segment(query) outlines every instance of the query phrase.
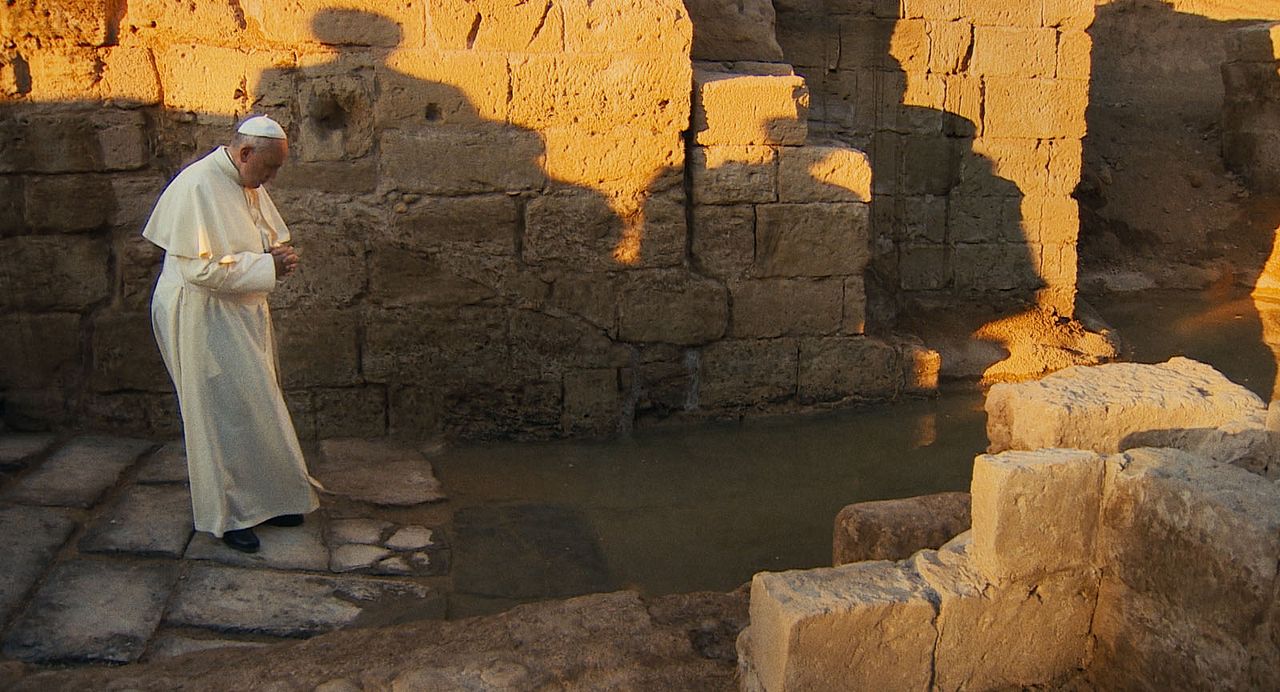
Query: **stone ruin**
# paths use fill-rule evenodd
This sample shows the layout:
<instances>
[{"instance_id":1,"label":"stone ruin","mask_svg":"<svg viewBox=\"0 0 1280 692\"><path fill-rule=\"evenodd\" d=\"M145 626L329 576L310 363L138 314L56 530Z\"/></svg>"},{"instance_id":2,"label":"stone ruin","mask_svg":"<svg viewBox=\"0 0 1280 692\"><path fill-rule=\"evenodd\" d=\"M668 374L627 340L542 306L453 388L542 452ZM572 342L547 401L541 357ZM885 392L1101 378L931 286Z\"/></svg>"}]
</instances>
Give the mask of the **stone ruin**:
<instances>
[{"instance_id":1,"label":"stone ruin","mask_svg":"<svg viewBox=\"0 0 1280 692\"><path fill-rule=\"evenodd\" d=\"M4 420L15 429L75 425L168 436L177 432L175 401L150 333L147 303L160 256L138 233L159 191L183 164L216 144L247 113L268 113L287 125L293 157L272 190L305 261L273 299L287 400L302 437L379 436L540 437L611 434L648 421L820 408L932 391L950 361L894 325L920 305L949 308L970 303L1071 317L1078 213L1070 193L1079 179L1089 75L1090 0L972 4L954 2L653 0L645 3L493 0L196 2L75 0L50 13L39 0L21 0L0 6L0 124L0 363Z\"/></svg>"},{"instance_id":2,"label":"stone ruin","mask_svg":"<svg viewBox=\"0 0 1280 692\"><path fill-rule=\"evenodd\" d=\"M757 574L751 586L751 624L739 638L740 681L746 690L1079 688L1084 689L1275 689L1280 683L1280 485L1280 444L1265 426L1266 408L1257 396L1201 363L1177 357L1162 365L1116 364L1063 370L1038 382L995 385L987 399L989 453L975 458L972 486L972 527L937 550L923 550L901 561L864 561L827 569Z\"/></svg>"}]
</instances>

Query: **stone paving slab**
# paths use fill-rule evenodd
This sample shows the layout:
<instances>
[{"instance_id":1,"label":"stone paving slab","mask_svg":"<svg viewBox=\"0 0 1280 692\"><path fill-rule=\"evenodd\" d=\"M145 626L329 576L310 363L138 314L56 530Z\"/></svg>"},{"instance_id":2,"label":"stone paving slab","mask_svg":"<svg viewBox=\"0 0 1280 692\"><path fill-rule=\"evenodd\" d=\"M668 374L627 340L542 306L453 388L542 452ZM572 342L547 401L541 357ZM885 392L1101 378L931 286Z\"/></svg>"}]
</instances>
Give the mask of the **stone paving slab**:
<instances>
[{"instance_id":1,"label":"stone paving slab","mask_svg":"<svg viewBox=\"0 0 1280 692\"><path fill-rule=\"evenodd\" d=\"M168 624L209 629L223 632L256 633L290 637L309 636L355 623L365 610L406 599L417 603L438 602L438 618L444 615L444 600L430 588L407 580L398 580L294 574L262 570L250 570L207 564L194 567L176 594L166 620Z\"/></svg>"},{"instance_id":2,"label":"stone paving slab","mask_svg":"<svg viewBox=\"0 0 1280 692\"><path fill-rule=\"evenodd\" d=\"M386 442L357 439L330 439L322 442L318 461L312 465L312 473L330 492L356 500L390 506L409 506L446 499L441 484L435 476L431 464L421 452L415 449Z\"/></svg>"},{"instance_id":3,"label":"stone paving slab","mask_svg":"<svg viewBox=\"0 0 1280 692\"><path fill-rule=\"evenodd\" d=\"M8 470L24 468L29 459L47 450L58 438L52 434L27 434L7 433L0 435L0 470Z\"/></svg>"},{"instance_id":4,"label":"stone paving slab","mask_svg":"<svg viewBox=\"0 0 1280 692\"><path fill-rule=\"evenodd\" d=\"M157 635L148 647L144 659L148 661L174 657L193 652L225 648L257 648L268 646L268 643L220 638L197 638L171 632L164 632Z\"/></svg>"},{"instance_id":5,"label":"stone paving slab","mask_svg":"<svg viewBox=\"0 0 1280 692\"><path fill-rule=\"evenodd\" d=\"M188 479L185 450L181 440L168 443L147 458L140 467L136 479L139 483L186 483Z\"/></svg>"},{"instance_id":6,"label":"stone paving slab","mask_svg":"<svg viewBox=\"0 0 1280 692\"><path fill-rule=\"evenodd\" d=\"M138 660L160 621L163 609L178 572L178 564L152 561L128 563L96 560L78 560L58 565L12 628L2 644L6 656L30 662L103 662L122 663Z\"/></svg>"},{"instance_id":7,"label":"stone paving slab","mask_svg":"<svg viewBox=\"0 0 1280 692\"><path fill-rule=\"evenodd\" d=\"M88 508L96 504L105 491L117 482L122 472L137 460L153 443L139 439L86 436L73 439L12 486L4 496L5 500L25 504Z\"/></svg>"},{"instance_id":8,"label":"stone paving slab","mask_svg":"<svg viewBox=\"0 0 1280 692\"><path fill-rule=\"evenodd\" d=\"M307 516L306 523L299 527L282 527L260 526L254 529L261 542L260 552L249 554L231 549L218 538L203 532L197 533L190 543L185 555L185 559L210 560L237 566L260 567L289 570L329 571L329 552L322 539L322 526L315 513Z\"/></svg>"},{"instance_id":9,"label":"stone paving slab","mask_svg":"<svg viewBox=\"0 0 1280 692\"><path fill-rule=\"evenodd\" d=\"M39 507L0 507L0 624L4 623L49 564L60 547L75 528L75 520L64 510Z\"/></svg>"},{"instance_id":10,"label":"stone paving slab","mask_svg":"<svg viewBox=\"0 0 1280 692\"><path fill-rule=\"evenodd\" d=\"M81 551L101 553L130 553L177 558L181 557L193 532L190 495L186 486L178 485L131 486L118 498L106 512L92 523L79 543Z\"/></svg>"}]
</instances>

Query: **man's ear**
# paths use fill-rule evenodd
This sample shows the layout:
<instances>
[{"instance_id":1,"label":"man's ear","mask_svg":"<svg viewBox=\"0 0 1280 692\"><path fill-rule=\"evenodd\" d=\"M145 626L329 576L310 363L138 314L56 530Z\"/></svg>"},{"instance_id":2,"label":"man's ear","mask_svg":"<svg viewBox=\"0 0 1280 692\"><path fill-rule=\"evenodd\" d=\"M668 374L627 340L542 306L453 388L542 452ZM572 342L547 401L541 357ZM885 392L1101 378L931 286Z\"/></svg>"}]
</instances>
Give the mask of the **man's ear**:
<instances>
[{"instance_id":1,"label":"man's ear","mask_svg":"<svg viewBox=\"0 0 1280 692\"><path fill-rule=\"evenodd\" d=\"M247 163L253 152L253 146L244 146L239 149L238 156L240 163Z\"/></svg>"}]
</instances>

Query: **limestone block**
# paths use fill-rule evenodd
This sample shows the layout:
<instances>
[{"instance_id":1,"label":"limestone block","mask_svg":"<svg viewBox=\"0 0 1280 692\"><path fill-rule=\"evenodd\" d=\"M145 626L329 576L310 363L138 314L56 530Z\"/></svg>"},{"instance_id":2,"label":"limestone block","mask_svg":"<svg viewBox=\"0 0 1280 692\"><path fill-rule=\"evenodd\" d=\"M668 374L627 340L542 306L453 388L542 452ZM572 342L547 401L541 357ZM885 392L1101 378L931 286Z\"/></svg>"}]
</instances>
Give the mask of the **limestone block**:
<instances>
[{"instance_id":1,"label":"limestone block","mask_svg":"<svg viewBox=\"0 0 1280 692\"><path fill-rule=\"evenodd\" d=\"M1050 142L1050 152L1047 193L1068 196L1074 191L1080 180L1083 146L1081 141L1076 139L1058 139Z\"/></svg>"},{"instance_id":2,"label":"limestone block","mask_svg":"<svg viewBox=\"0 0 1280 692\"><path fill-rule=\"evenodd\" d=\"M1087 29L1093 23L1095 16L1095 3L1091 0L1043 0L1041 22L1044 27L1056 27L1066 30L1080 30Z\"/></svg>"},{"instance_id":3,"label":"limestone block","mask_svg":"<svg viewBox=\"0 0 1280 692\"><path fill-rule=\"evenodd\" d=\"M838 689L926 689L930 686L933 646L937 633L933 624L935 612L928 589L919 575L902 563L868 562L833 568L758 574L751 581L749 658L763 690Z\"/></svg>"},{"instance_id":4,"label":"limestone block","mask_svg":"<svg viewBox=\"0 0 1280 692\"><path fill-rule=\"evenodd\" d=\"M1162 446L1153 433L1168 431L1171 437L1179 431L1218 427L1263 409L1263 403L1254 393L1229 381L1209 365L1179 357L1158 365L1118 363L1089 367L1070 367L1035 382L995 385L989 390L987 401L989 451L1062 447L1112 452L1131 447L1130 438L1143 433L1142 445Z\"/></svg>"},{"instance_id":5,"label":"limestone block","mask_svg":"<svg viewBox=\"0 0 1280 692\"><path fill-rule=\"evenodd\" d=\"M963 492L949 492L890 500L863 502L848 505L841 509L835 520L833 544L833 564L839 565L870 560L900 560L908 558L918 551L931 548L936 549L970 528L970 494Z\"/></svg>"},{"instance_id":6,"label":"limestone block","mask_svg":"<svg viewBox=\"0 0 1280 692\"><path fill-rule=\"evenodd\" d=\"M967 75L949 75L944 78L945 89L944 110L948 115L944 122L944 134L951 136L972 137L981 137L984 133L982 129L983 87L981 78Z\"/></svg>"},{"instance_id":7,"label":"limestone block","mask_svg":"<svg viewBox=\"0 0 1280 692\"><path fill-rule=\"evenodd\" d=\"M545 184L546 176L541 167L543 143L536 133L497 125L472 127L454 126L406 131L389 130L381 134L379 172L384 187L426 194L452 195L539 189ZM469 172L465 177L456 174L460 169Z\"/></svg>"},{"instance_id":8,"label":"limestone block","mask_svg":"<svg viewBox=\"0 0 1280 692\"><path fill-rule=\"evenodd\" d=\"M889 399L897 394L901 379L900 374L901 368L896 350L881 340L858 336L805 339L800 341L798 388L802 401L833 401L851 397L861 399Z\"/></svg>"},{"instance_id":9,"label":"limestone block","mask_svg":"<svg viewBox=\"0 0 1280 692\"><path fill-rule=\"evenodd\" d=\"M958 244L953 248L952 257L955 287L964 290L989 291L1023 291L1028 293L1042 286L1042 281L1038 274L1038 264L1029 251L1027 243L1009 243ZM1016 227L1010 224L1005 227L1011 232L1016 232Z\"/></svg>"},{"instance_id":10,"label":"limestone block","mask_svg":"<svg viewBox=\"0 0 1280 692\"><path fill-rule=\"evenodd\" d=\"M807 114L809 106L809 94L802 78L798 76L746 74L727 72L704 67L694 69L693 125L696 142L701 145L729 144L738 145L802 145L807 135Z\"/></svg>"},{"instance_id":11,"label":"limestone block","mask_svg":"<svg viewBox=\"0 0 1280 692\"><path fill-rule=\"evenodd\" d=\"M845 334L861 334L865 332L866 312L866 302L865 279L861 276L851 276L844 279L844 306L842 320L842 328Z\"/></svg>"},{"instance_id":12,"label":"limestone block","mask_svg":"<svg viewBox=\"0 0 1280 692\"><path fill-rule=\"evenodd\" d=\"M786 21L778 23L776 29L776 40L781 47L786 61L799 70L803 68L816 68L817 73L837 69L840 53L840 26L822 14L826 10L818 9L819 14L787 15ZM812 90L818 92L809 81Z\"/></svg>"},{"instance_id":13,"label":"limestone block","mask_svg":"<svg viewBox=\"0 0 1280 692\"><path fill-rule=\"evenodd\" d=\"M869 258L868 235L869 212L865 203L814 203L800 205L782 204L757 206L757 240L756 267L761 276L824 276L861 274Z\"/></svg>"},{"instance_id":14,"label":"limestone block","mask_svg":"<svg viewBox=\"0 0 1280 692\"><path fill-rule=\"evenodd\" d=\"M551 287L549 301L553 305L596 326L612 336L616 334L617 296L620 280L616 275L603 273L592 273L582 272L557 277Z\"/></svg>"},{"instance_id":15,"label":"limestone block","mask_svg":"<svg viewBox=\"0 0 1280 692\"><path fill-rule=\"evenodd\" d=\"M82 236L24 236L0 239L0 295L6 296L6 305L12 308L40 310L81 310L108 296L111 290L108 245L100 239Z\"/></svg>"},{"instance_id":16,"label":"limestone block","mask_svg":"<svg viewBox=\"0 0 1280 692\"><path fill-rule=\"evenodd\" d=\"M742 145L721 145L717 146L691 148L688 165L692 176L692 188L694 201L698 204L727 204L778 201L778 152L774 147Z\"/></svg>"},{"instance_id":17,"label":"limestone block","mask_svg":"<svg viewBox=\"0 0 1280 692\"><path fill-rule=\"evenodd\" d=\"M386 222L372 210L341 196L329 197L308 194L301 203L279 204L281 213L288 220L294 244L301 257L297 271L278 285L270 296L273 309L304 307L347 307L368 289L366 261L366 238L375 235L371 230L381 228Z\"/></svg>"},{"instance_id":18,"label":"limestone block","mask_svg":"<svg viewBox=\"0 0 1280 692\"><path fill-rule=\"evenodd\" d=\"M366 75L354 74L316 75L303 77L298 85L297 104L302 117L295 122L295 135L291 143L291 153L299 160L305 162L328 161L342 161L359 158L369 153L373 143L373 80Z\"/></svg>"},{"instance_id":19,"label":"limestone block","mask_svg":"<svg viewBox=\"0 0 1280 692\"><path fill-rule=\"evenodd\" d=\"M400 49L388 56L384 64L375 67L378 96L374 105L376 126L380 128L425 126L506 121L510 82L506 58L502 54L412 49Z\"/></svg>"},{"instance_id":20,"label":"limestone block","mask_svg":"<svg viewBox=\"0 0 1280 692\"><path fill-rule=\"evenodd\" d=\"M90 114L80 113L37 112L16 117L13 122L16 136L0 141L0 172L67 173L133 170L146 165L149 160L145 129L145 117L141 112L113 109L99 109Z\"/></svg>"},{"instance_id":21,"label":"limestone block","mask_svg":"<svg viewBox=\"0 0 1280 692\"><path fill-rule=\"evenodd\" d=\"M588 368L614 367L630 363L630 356L626 349L615 345L603 330L582 320L530 310L518 310L512 315L507 331L507 338L511 353L511 369L516 373L535 377L558 378L566 371Z\"/></svg>"},{"instance_id":22,"label":"limestone block","mask_svg":"<svg viewBox=\"0 0 1280 692\"><path fill-rule=\"evenodd\" d=\"M775 10L772 2L765 0L752 0L746 3L735 0L685 0L685 6L693 25L692 57L696 60L753 60L783 62L783 52L774 36Z\"/></svg>"},{"instance_id":23,"label":"limestone block","mask_svg":"<svg viewBox=\"0 0 1280 692\"><path fill-rule=\"evenodd\" d=\"M961 18L960 4L961 0L902 0L902 16L906 18L920 18L940 20L955 20Z\"/></svg>"},{"instance_id":24,"label":"limestone block","mask_svg":"<svg viewBox=\"0 0 1280 692\"><path fill-rule=\"evenodd\" d=\"M7 313L0 320L0 361L11 364L0 371L0 387L7 389L54 387L68 383L78 376L80 356L80 315L67 313Z\"/></svg>"},{"instance_id":25,"label":"limestone block","mask_svg":"<svg viewBox=\"0 0 1280 692\"><path fill-rule=\"evenodd\" d=\"M926 25L930 48L928 63L928 71L939 74L955 74L965 71L969 65L974 33L972 25L964 21L929 21Z\"/></svg>"},{"instance_id":26,"label":"limestone block","mask_svg":"<svg viewBox=\"0 0 1280 692\"><path fill-rule=\"evenodd\" d=\"M971 153L966 154L961 164L959 189L964 192L984 194L1014 192L1005 181L1012 182L1023 195L1041 195L1047 186L1051 147L1049 143L1007 138L985 137L973 140ZM993 174L1000 180L991 180Z\"/></svg>"},{"instance_id":27,"label":"limestone block","mask_svg":"<svg viewBox=\"0 0 1280 692\"><path fill-rule=\"evenodd\" d=\"M683 0L657 0L641 3L603 3L590 0L572 0L565 4L565 50L572 53L599 53L612 54L625 53L645 55L690 56L693 38L693 26Z\"/></svg>"},{"instance_id":28,"label":"limestone block","mask_svg":"<svg viewBox=\"0 0 1280 692\"><path fill-rule=\"evenodd\" d=\"M1280 545L1280 488L1240 468L1212 463L1196 456L1172 449L1136 449L1111 458L1107 464L1107 492L1102 513L1101 556L1115 577L1132 589L1167 603L1189 620L1204 622L1242 642L1247 639L1255 623L1271 604Z\"/></svg>"},{"instance_id":29,"label":"limestone block","mask_svg":"<svg viewBox=\"0 0 1280 692\"><path fill-rule=\"evenodd\" d=\"M1280 58L1280 23L1268 22L1247 25L1226 34L1225 47L1227 60L1237 62L1272 62Z\"/></svg>"},{"instance_id":30,"label":"limestone block","mask_svg":"<svg viewBox=\"0 0 1280 692\"><path fill-rule=\"evenodd\" d=\"M909 394L926 394L938 392L940 373L942 362L941 354L935 350L918 343L907 343L902 346L903 355L901 357L904 364L904 383L903 392Z\"/></svg>"},{"instance_id":31,"label":"limestone block","mask_svg":"<svg viewBox=\"0 0 1280 692\"><path fill-rule=\"evenodd\" d=\"M499 0L482 0L478 2L460 3L449 0L430 0L427 4L427 43L432 47L450 50L472 50L492 52L561 52L564 48L565 12L575 10L559 5L544 5L524 3L510 3Z\"/></svg>"},{"instance_id":32,"label":"limestone block","mask_svg":"<svg viewBox=\"0 0 1280 692\"><path fill-rule=\"evenodd\" d=\"M961 16L969 19L978 26L1017 27L1040 27L1042 18L1041 2L1034 0L1027 2L993 2L989 0L959 0Z\"/></svg>"},{"instance_id":33,"label":"limestone block","mask_svg":"<svg viewBox=\"0 0 1280 692\"><path fill-rule=\"evenodd\" d=\"M691 257L694 268L699 272L717 278L733 278L743 276L753 264L755 245L755 209L749 205L721 206L708 206L698 205L693 208L693 226L691 230Z\"/></svg>"},{"instance_id":34,"label":"limestone block","mask_svg":"<svg viewBox=\"0 0 1280 692\"><path fill-rule=\"evenodd\" d=\"M104 392L127 389L160 392L172 392L172 384L156 343L149 313L145 311L132 312L110 312L96 315L93 321L92 354L93 367L90 383L95 391Z\"/></svg>"},{"instance_id":35,"label":"limestone block","mask_svg":"<svg viewBox=\"0 0 1280 692\"><path fill-rule=\"evenodd\" d=\"M0 237L15 235L24 235L28 233L27 225L24 217L25 179L17 175L2 175L0 179L0 196L7 201L0 209Z\"/></svg>"},{"instance_id":36,"label":"limestone block","mask_svg":"<svg viewBox=\"0 0 1280 692\"><path fill-rule=\"evenodd\" d=\"M509 119L513 124L538 130L568 126L587 131L607 132L617 127L645 123L646 128L662 132L681 132L688 122L690 69L687 59L659 59L622 55L530 55L510 59L511 97Z\"/></svg>"},{"instance_id":37,"label":"limestone block","mask_svg":"<svg viewBox=\"0 0 1280 692\"><path fill-rule=\"evenodd\" d=\"M28 178L24 187L26 224L32 229L74 233L94 230L104 225L114 210L115 200L110 179L100 175L63 175L59 176L38 176Z\"/></svg>"},{"instance_id":38,"label":"limestone block","mask_svg":"<svg viewBox=\"0 0 1280 692\"><path fill-rule=\"evenodd\" d=\"M882 94L893 94L893 98L881 96L876 104L877 118L876 128L898 132L920 134L936 137L942 132L947 115L943 110L946 97L945 89L946 81L945 76L922 73L903 73L894 71L877 73L877 87Z\"/></svg>"},{"instance_id":39,"label":"limestone block","mask_svg":"<svg viewBox=\"0 0 1280 692\"><path fill-rule=\"evenodd\" d=\"M934 685L939 689L996 689L1028 687L1048 682L1078 670L1086 660L1088 639L1097 596L1097 573L1071 571L1043 577L1029 589L1021 586L1003 589L989 586L978 576L972 557L972 546L960 539L937 551L921 551L909 561L936 595L939 603Z\"/></svg>"},{"instance_id":40,"label":"limestone block","mask_svg":"<svg viewBox=\"0 0 1280 692\"><path fill-rule=\"evenodd\" d=\"M175 3L168 0L131 0L124 21L129 30L146 37L161 38L168 41L189 41L193 43L232 45L243 41L250 36L243 12L239 7L220 3Z\"/></svg>"},{"instance_id":41,"label":"limestone block","mask_svg":"<svg viewBox=\"0 0 1280 692\"><path fill-rule=\"evenodd\" d=\"M393 386L389 388L388 413L388 433L392 435L410 435L414 436L431 435L439 432L441 428L440 421L441 398L439 391L429 387L415 386Z\"/></svg>"},{"instance_id":42,"label":"limestone block","mask_svg":"<svg viewBox=\"0 0 1280 692\"><path fill-rule=\"evenodd\" d=\"M875 69L901 72L901 67L889 51L897 23L896 19L857 16L839 20L840 33L838 66L840 70Z\"/></svg>"},{"instance_id":43,"label":"limestone block","mask_svg":"<svg viewBox=\"0 0 1280 692\"><path fill-rule=\"evenodd\" d=\"M282 383L287 388L297 388L323 386L346 386L358 383L359 349L357 336L358 322L356 314L349 311L329 309L280 310L273 314Z\"/></svg>"},{"instance_id":44,"label":"limestone block","mask_svg":"<svg viewBox=\"0 0 1280 692\"><path fill-rule=\"evenodd\" d=\"M437 250L443 245L457 244L473 250L496 254L508 254L512 252L519 221L515 199L505 193L462 197L426 197L409 205L407 211L394 217L395 235L404 240L405 245L414 249Z\"/></svg>"},{"instance_id":45,"label":"limestone block","mask_svg":"<svg viewBox=\"0 0 1280 692\"><path fill-rule=\"evenodd\" d=\"M682 185L684 150L682 137L679 131L655 131L644 128L619 127L607 132L593 132L572 126L550 128L540 133L544 137L546 150L545 169L548 176L562 185L585 187L621 198L640 199L647 193L671 190Z\"/></svg>"},{"instance_id":46,"label":"limestone block","mask_svg":"<svg viewBox=\"0 0 1280 692\"><path fill-rule=\"evenodd\" d=\"M318 388L313 392L314 412L317 438L343 437L380 437L386 434L386 395L381 387Z\"/></svg>"},{"instance_id":47,"label":"limestone block","mask_svg":"<svg viewBox=\"0 0 1280 692\"><path fill-rule=\"evenodd\" d=\"M896 21L888 46L888 59L897 62L897 69L909 74L925 73L929 68L931 43L928 31L928 24L925 20L904 18Z\"/></svg>"},{"instance_id":48,"label":"limestone block","mask_svg":"<svg viewBox=\"0 0 1280 692\"><path fill-rule=\"evenodd\" d=\"M246 86L256 92L258 83L263 75L276 68L287 67L290 57L268 51L246 51L209 45L173 45L157 53L156 60L160 70L160 79L164 94L164 106L168 109L201 113L238 116L247 112L252 94L246 92ZM172 3L163 3L168 8ZM171 5L176 8L187 6Z\"/></svg>"},{"instance_id":49,"label":"limestone block","mask_svg":"<svg viewBox=\"0 0 1280 692\"><path fill-rule=\"evenodd\" d=\"M566 433L608 435L617 431L622 415L622 399L620 394L617 369L612 368L573 371L565 374L564 383L564 413L562 419L562 427Z\"/></svg>"},{"instance_id":50,"label":"limestone block","mask_svg":"<svg viewBox=\"0 0 1280 692\"><path fill-rule=\"evenodd\" d=\"M656 270L631 272L619 291L619 338L624 341L655 342L688 345L711 342L722 337L727 327L728 317L727 292L720 283L678 271Z\"/></svg>"},{"instance_id":51,"label":"limestone block","mask_svg":"<svg viewBox=\"0 0 1280 692\"><path fill-rule=\"evenodd\" d=\"M972 484L973 562L988 580L998 584L1032 584L1041 576L1059 571L1088 569L1092 565L1102 488L1103 460L1097 454L1080 450L1043 449L979 456L975 459Z\"/></svg>"},{"instance_id":52,"label":"limestone block","mask_svg":"<svg viewBox=\"0 0 1280 692\"><path fill-rule=\"evenodd\" d=\"M703 349L699 361L699 382L698 403L701 408L710 409L758 406L763 403L790 398L796 391L797 344L791 338L765 340L724 340L713 343Z\"/></svg>"},{"instance_id":53,"label":"limestone block","mask_svg":"<svg viewBox=\"0 0 1280 692\"><path fill-rule=\"evenodd\" d=\"M344 0L340 9L327 0L301 0L287 3L247 3L243 9L245 20L253 23L267 41L293 47L308 42L345 46L372 46L392 48L398 45L417 46L423 43L425 31L424 16L420 8L405 2L386 3L375 0Z\"/></svg>"},{"instance_id":54,"label":"limestone block","mask_svg":"<svg viewBox=\"0 0 1280 692\"><path fill-rule=\"evenodd\" d=\"M9 37L31 36L47 43L64 42L74 45L102 46L114 40L116 4L110 0L84 0L73 3L61 3L54 9L37 0L20 0L5 4L0 10L0 34Z\"/></svg>"},{"instance_id":55,"label":"limestone block","mask_svg":"<svg viewBox=\"0 0 1280 692\"><path fill-rule=\"evenodd\" d=\"M501 310L478 306L471 306L450 310L420 307L372 310L365 314L365 335L361 354L363 375L370 382L446 380L460 380L494 378L506 372L508 358L506 344L496 336L504 332L507 319Z\"/></svg>"},{"instance_id":56,"label":"limestone block","mask_svg":"<svg viewBox=\"0 0 1280 692\"><path fill-rule=\"evenodd\" d=\"M1103 688L1132 687L1137 680L1147 689L1221 690L1251 688L1246 682L1250 654L1238 641L1218 629L1183 614L1160 599L1139 593L1112 579L1104 579L1100 588L1093 630L1095 645L1089 669L1093 682Z\"/></svg>"},{"instance_id":57,"label":"limestone block","mask_svg":"<svg viewBox=\"0 0 1280 692\"><path fill-rule=\"evenodd\" d=\"M900 249L899 266L900 286L905 290L935 290L948 286L952 279L952 271L947 248L936 244L907 244Z\"/></svg>"},{"instance_id":58,"label":"limestone block","mask_svg":"<svg viewBox=\"0 0 1280 692\"><path fill-rule=\"evenodd\" d=\"M972 58L969 67L973 74L997 77L1033 78L1053 77L1056 69L1057 43L1058 34L1054 29L1021 27L976 26L974 30ZM1088 78L1086 73L1078 78Z\"/></svg>"},{"instance_id":59,"label":"limestone block","mask_svg":"<svg viewBox=\"0 0 1280 692\"><path fill-rule=\"evenodd\" d=\"M902 139L902 162L897 181L901 186L901 192L908 194L943 195L948 194L956 183L957 172L963 150L962 140L949 137L916 134Z\"/></svg>"},{"instance_id":60,"label":"limestone block","mask_svg":"<svg viewBox=\"0 0 1280 692\"><path fill-rule=\"evenodd\" d=\"M1091 74L1092 56L1092 39L1086 31L1063 31L1058 34L1057 62L1054 76L1060 79L1089 79Z\"/></svg>"},{"instance_id":61,"label":"limestone block","mask_svg":"<svg viewBox=\"0 0 1280 692\"><path fill-rule=\"evenodd\" d=\"M467 268L450 261L441 253L407 250L398 244L375 247L369 258L369 297L373 302L386 306L400 306L422 304L443 307L478 304L492 299L496 294L491 276L474 276Z\"/></svg>"},{"instance_id":62,"label":"limestone block","mask_svg":"<svg viewBox=\"0 0 1280 692\"><path fill-rule=\"evenodd\" d=\"M1086 133L1085 111L1088 101L1089 81L1062 79L1027 79L992 77L987 80L984 136L1045 139L1058 138L1082 138Z\"/></svg>"},{"instance_id":63,"label":"limestone block","mask_svg":"<svg viewBox=\"0 0 1280 692\"><path fill-rule=\"evenodd\" d=\"M659 266L675 264L683 254L686 232L682 208L668 193L653 196L642 210L627 218L621 218L607 199L586 190L564 190L535 198L527 207L525 231L521 248L523 259L531 264L551 264L575 267L580 270L609 270L627 266Z\"/></svg>"},{"instance_id":64,"label":"limestone block","mask_svg":"<svg viewBox=\"0 0 1280 692\"><path fill-rule=\"evenodd\" d=\"M778 193L780 202L870 202L872 171L869 159L864 153L845 146L806 145L802 147L783 147L779 149Z\"/></svg>"},{"instance_id":65,"label":"limestone block","mask_svg":"<svg viewBox=\"0 0 1280 692\"><path fill-rule=\"evenodd\" d=\"M843 307L843 282L839 279L808 280L804 279L764 279L734 282L730 284L732 324L731 335L740 338L763 338L790 335L820 335L833 334L840 329Z\"/></svg>"}]
</instances>

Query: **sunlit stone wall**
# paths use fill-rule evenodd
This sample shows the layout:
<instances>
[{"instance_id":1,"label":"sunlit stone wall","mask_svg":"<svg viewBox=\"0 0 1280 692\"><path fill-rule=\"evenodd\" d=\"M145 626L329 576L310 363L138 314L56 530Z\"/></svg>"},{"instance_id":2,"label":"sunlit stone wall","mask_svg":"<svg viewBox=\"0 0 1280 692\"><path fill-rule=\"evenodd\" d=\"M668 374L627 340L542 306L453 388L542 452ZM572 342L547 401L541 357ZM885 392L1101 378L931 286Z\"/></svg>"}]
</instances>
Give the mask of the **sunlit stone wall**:
<instances>
[{"instance_id":1,"label":"sunlit stone wall","mask_svg":"<svg viewBox=\"0 0 1280 692\"><path fill-rule=\"evenodd\" d=\"M1091 41L1086 31L1095 16L1093 0L887 0L777 0L778 38L785 57L807 81L811 95L811 127L870 153L874 179L872 271L867 280L884 300L872 300L875 310L890 311L915 298L937 304L958 298L1000 303L1032 300L1070 317L1076 285L1077 205L1071 194L1080 178L1081 147L1089 89Z\"/></svg>"}]
</instances>

